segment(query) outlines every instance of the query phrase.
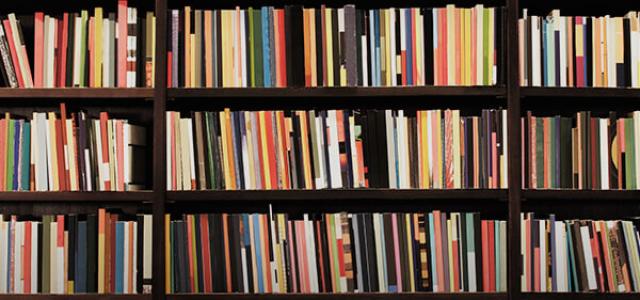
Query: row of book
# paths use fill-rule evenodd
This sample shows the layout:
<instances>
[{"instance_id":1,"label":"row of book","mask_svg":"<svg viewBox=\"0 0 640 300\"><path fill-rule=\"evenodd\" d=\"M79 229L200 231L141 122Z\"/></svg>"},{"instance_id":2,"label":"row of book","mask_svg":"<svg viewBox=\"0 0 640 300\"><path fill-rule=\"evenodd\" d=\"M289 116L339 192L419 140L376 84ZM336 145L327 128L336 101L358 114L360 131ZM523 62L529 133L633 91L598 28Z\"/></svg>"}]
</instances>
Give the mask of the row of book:
<instances>
[{"instance_id":1,"label":"row of book","mask_svg":"<svg viewBox=\"0 0 640 300\"><path fill-rule=\"evenodd\" d=\"M226 110L213 112L194 112L183 118L179 112L167 112L167 190L182 190L224 189L228 190L358 188L368 187L385 188L457 189L462 188L507 188L507 127L505 110L483 110L480 116L462 116L458 110L420 110L416 111L388 110L231 111Z\"/></svg>"},{"instance_id":2,"label":"row of book","mask_svg":"<svg viewBox=\"0 0 640 300\"><path fill-rule=\"evenodd\" d=\"M640 187L640 156L640 110L621 116L611 111L607 117L598 117L587 111L577 112L573 117L554 116L550 117L536 117L530 111L522 120L522 148L523 186L534 189L564 188L583 189L625 189L632 190Z\"/></svg>"},{"instance_id":3,"label":"row of book","mask_svg":"<svg viewBox=\"0 0 640 300\"><path fill-rule=\"evenodd\" d=\"M501 9L478 5L472 8L460 8L450 5L439 8L412 8L358 9L352 4L337 8L322 6L318 8L306 8L300 5L290 5L283 8L263 7L242 9L202 10L189 7L171 11L168 29L168 78L170 87L217 87L360 86L479 85L494 85L499 81L500 41Z\"/></svg>"},{"instance_id":4,"label":"row of book","mask_svg":"<svg viewBox=\"0 0 640 300\"><path fill-rule=\"evenodd\" d=\"M37 294L114 293L150 293L151 288L152 226L152 216L147 214L129 215L99 209L97 214L79 215L45 215L39 218L31 217L6 216L0 215L0 270L0 294Z\"/></svg>"},{"instance_id":5,"label":"row of book","mask_svg":"<svg viewBox=\"0 0 640 300\"><path fill-rule=\"evenodd\" d=\"M166 250L166 293L210 293L215 292L266 293L335 293L358 292L408 292L423 291L446 292L506 292L506 221L481 220L478 213L445 213L438 211L427 213L349 213L305 214L296 217L287 214L273 213L270 208L269 214L188 214L174 220L167 214L165 224Z\"/></svg>"},{"instance_id":6,"label":"row of book","mask_svg":"<svg viewBox=\"0 0 640 300\"><path fill-rule=\"evenodd\" d=\"M64 102L60 107L60 112L33 112L30 119L13 116L6 112L0 120L0 191L119 191L142 190L145 185L145 150L147 142L145 127L129 124L127 120L110 118L108 112L101 112L98 118L92 118L83 111L67 114Z\"/></svg>"},{"instance_id":7,"label":"row of book","mask_svg":"<svg viewBox=\"0 0 640 300\"><path fill-rule=\"evenodd\" d=\"M37 11L34 16L34 48L33 71L28 57L20 23L14 14L9 14L8 19L3 21L5 27L0 29L0 54L2 59L0 69L5 86L27 88L80 87L153 87L155 70L155 17L152 11L139 15L136 7L128 7L127 0L118 0L117 13L107 13L100 7L95 7L92 17L86 9L76 13L64 13L60 15L52 16Z\"/></svg>"},{"instance_id":8,"label":"row of book","mask_svg":"<svg viewBox=\"0 0 640 300\"><path fill-rule=\"evenodd\" d=\"M520 83L524 86L577 87L640 87L640 79L639 75L640 65L640 17L636 11L631 11L623 17L599 16L561 16L560 10L554 10L547 16L529 16L526 8L518 22L520 62Z\"/></svg>"},{"instance_id":9,"label":"row of book","mask_svg":"<svg viewBox=\"0 0 640 300\"><path fill-rule=\"evenodd\" d=\"M557 220L553 214L546 219L536 219L534 213L521 214L521 250L523 269L521 276L522 291L531 292L583 292L587 291L610 292L640 292L640 234L637 227L637 219L625 220Z\"/></svg>"}]
</instances>

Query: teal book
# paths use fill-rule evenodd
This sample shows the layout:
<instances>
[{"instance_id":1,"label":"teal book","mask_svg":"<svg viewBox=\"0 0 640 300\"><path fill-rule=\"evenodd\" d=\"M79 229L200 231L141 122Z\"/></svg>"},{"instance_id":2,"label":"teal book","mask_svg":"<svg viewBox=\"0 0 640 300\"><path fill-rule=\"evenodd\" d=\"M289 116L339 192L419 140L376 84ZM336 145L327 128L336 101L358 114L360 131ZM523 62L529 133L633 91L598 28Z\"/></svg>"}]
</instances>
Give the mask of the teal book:
<instances>
[{"instance_id":1,"label":"teal book","mask_svg":"<svg viewBox=\"0 0 640 300\"><path fill-rule=\"evenodd\" d=\"M263 35L262 16L263 14L261 9L254 10L254 15L253 19L255 28L254 27L254 32L255 66L255 71L256 87L264 87L263 72Z\"/></svg>"},{"instance_id":2,"label":"teal book","mask_svg":"<svg viewBox=\"0 0 640 300\"><path fill-rule=\"evenodd\" d=\"M21 121L23 125L22 130L21 148L20 155L21 155L20 164L21 171L20 172L21 179L20 180L20 190L25 191L29 191L30 189L30 145L30 141L31 137L30 133L31 129L31 124L28 122Z\"/></svg>"},{"instance_id":3,"label":"teal book","mask_svg":"<svg viewBox=\"0 0 640 300\"><path fill-rule=\"evenodd\" d=\"M5 186L5 190L9 191L13 190L14 166L14 156L15 152L14 149L14 145L10 144L10 141L15 141L15 120L11 119L7 119L7 125L6 123L8 133L7 140L7 152L5 157L6 161L6 170L5 177L6 175Z\"/></svg>"},{"instance_id":4,"label":"teal book","mask_svg":"<svg viewBox=\"0 0 640 300\"><path fill-rule=\"evenodd\" d=\"M123 287L124 259L124 226L125 222L119 221L116 224L116 230L115 243L116 241L115 250L115 263L116 261L115 270L115 294L122 294L124 291Z\"/></svg>"}]
</instances>

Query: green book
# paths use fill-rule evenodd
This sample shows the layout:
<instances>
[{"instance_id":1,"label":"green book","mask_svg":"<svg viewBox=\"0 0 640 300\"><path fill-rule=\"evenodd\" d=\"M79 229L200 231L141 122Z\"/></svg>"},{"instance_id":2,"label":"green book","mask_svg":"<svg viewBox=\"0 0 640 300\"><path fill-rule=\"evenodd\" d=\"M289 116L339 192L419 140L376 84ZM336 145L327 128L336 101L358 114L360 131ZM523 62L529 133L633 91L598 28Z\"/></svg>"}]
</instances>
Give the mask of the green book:
<instances>
[{"instance_id":1,"label":"green book","mask_svg":"<svg viewBox=\"0 0 640 300\"><path fill-rule=\"evenodd\" d=\"M5 174L6 180L5 190L10 191L14 190L13 184L14 172L15 150L14 152L15 130L15 120L11 119L7 119L6 125L8 128L8 134L6 142L6 154L5 158L6 162L6 170Z\"/></svg>"},{"instance_id":2,"label":"green book","mask_svg":"<svg viewBox=\"0 0 640 300\"><path fill-rule=\"evenodd\" d=\"M22 136L20 140L22 150L20 154L22 157L21 161L22 165L20 166L22 178L21 179L21 186L18 188L23 191L29 191L30 187L30 156L31 124L25 121L21 121L22 126Z\"/></svg>"},{"instance_id":3,"label":"green book","mask_svg":"<svg viewBox=\"0 0 640 300\"><path fill-rule=\"evenodd\" d=\"M544 135L543 118L536 118L536 164L537 184L537 188L544 188L544 156L543 158L544 150Z\"/></svg>"},{"instance_id":4,"label":"green book","mask_svg":"<svg viewBox=\"0 0 640 300\"><path fill-rule=\"evenodd\" d=\"M252 71L254 72L255 84L256 87L264 87L263 76L263 56L262 29L262 17L261 10L258 9L254 10L253 22L255 27L253 32L254 50L254 58L253 56L255 66Z\"/></svg>"},{"instance_id":5,"label":"green book","mask_svg":"<svg viewBox=\"0 0 640 300\"><path fill-rule=\"evenodd\" d=\"M557 177L556 174L555 169L557 165L556 152L557 149L556 140L557 135L556 130L556 123L559 117L558 116L550 118L549 127L550 134L549 135L549 156L550 156L548 160L549 164L549 177L550 183L549 187L554 188L558 188L556 181Z\"/></svg>"},{"instance_id":6,"label":"green book","mask_svg":"<svg viewBox=\"0 0 640 300\"><path fill-rule=\"evenodd\" d=\"M248 39L249 44L250 76L250 87L256 87L255 68L256 70L255 63L255 44L254 39L255 31L254 26L255 28L254 9L250 6L247 13L248 17L249 30Z\"/></svg>"},{"instance_id":7,"label":"green book","mask_svg":"<svg viewBox=\"0 0 640 300\"><path fill-rule=\"evenodd\" d=\"M633 118L624 118L625 142L625 173L626 189L636 189L636 184L635 155L635 151L634 149L635 141L633 123Z\"/></svg>"}]
</instances>

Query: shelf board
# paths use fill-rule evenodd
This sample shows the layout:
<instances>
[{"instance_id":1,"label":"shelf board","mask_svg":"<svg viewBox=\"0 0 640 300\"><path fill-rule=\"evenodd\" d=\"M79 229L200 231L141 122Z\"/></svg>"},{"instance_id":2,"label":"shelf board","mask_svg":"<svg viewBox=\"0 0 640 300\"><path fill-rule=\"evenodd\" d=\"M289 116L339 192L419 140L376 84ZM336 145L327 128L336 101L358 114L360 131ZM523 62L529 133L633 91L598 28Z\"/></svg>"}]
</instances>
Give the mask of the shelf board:
<instances>
[{"instance_id":1,"label":"shelf board","mask_svg":"<svg viewBox=\"0 0 640 300\"><path fill-rule=\"evenodd\" d=\"M54 202L77 203L87 202L88 203L113 202L129 202L133 203L152 202L154 198L154 193L150 191L120 192L66 192L0 192L0 203L5 202Z\"/></svg>"},{"instance_id":2,"label":"shelf board","mask_svg":"<svg viewBox=\"0 0 640 300\"><path fill-rule=\"evenodd\" d=\"M640 89L634 88L580 88L558 87L521 87L521 96L526 97L551 97L574 98L582 97L591 98L640 98Z\"/></svg>"},{"instance_id":3,"label":"shelf board","mask_svg":"<svg viewBox=\"0 0 640 300\"><path fill-rule=\"evenodd\" d=\"M328 293L312 294L230 294L223 293L205 294L198 295L194 294L167 294L166 300L201 300L218 298L223 299L254 300L289 299L312 300L316 299L321 300L379 300L403 299L402 300L424 299L443 300L456 300L460 299L469 300L506 300L508 297L506 293L441 293L418 292L414 293L350 293L332 294Z\"/></svg>"},{"instance_id":4,"label":"shelf board","mask_svg":"<svg viewBox=\"0 0 640 300\"><path fill-rule=\"evenodd\" d=\"M471 200L506 200L507 195L507 191L503 189L487 190L489 189L475 190L415 190L407 189L403 190L397 189L340 189L332 190L329 189L325 190L266 190L228 191L175 191L167 192L167 200L172 201L252 201L258 200L263 201L317 201L366 200L427 200L431 199L436 200L460 199Z\"/></svg>"},{"instance_id":5,"label":"shelf board","mask_svg":"<svg viewBox=\"0 0 640 300\"><path fill-rule=\"evenodd\" d=\"M640 293L522 293L520 299L527 300L564 300L568 299L575 300L634 300L640 299Z\"/></svg>"},{"instance_id":6,"label":"shelf board","mask_svg":"<svg viewBox=\"0 0 640 300\"><path fill-rule=\"evenodd\" d=\"M640 190L523 190L522 197L526 200L564 200L569 201L578 200L582 201L587 200L608 200L631 201L636 201L640 200Z\"/></svg>"},{"instance_id":7,"label":"shelf board","mask_svg":"<svg viewBox=\"0 0 640 300\"><path fill-rule=\"evenodd\" d=\"M168 90L168 98L175 98L265 98L274 97L283 98L318 97L332 98L330 97L363 97L436 96L506 96L506 88L503 86L472 86L466 87L454 86L419 86L415 87L329 87L307 88L197 88L172 88Z\"/></svg>"},{"instance_id":8,"label":"shelf board","mask_svg":"<svg viewBox=\"0 0 640 300\"><path fill-rule=\"evenodd\" d=\"M67 99L96 98L147 99L153 99L154 95L154 89L150 88L0 88L0 98L62 98Z\"/></svg>"},{"instance_id":9,"label":"shelf board","mask_svg":"<svg viewBox=\"0 0 640 300\"><path fill-rule=\"evenodd\" d=\"M74 294L70 295L52 294L9 294L7 295L1 295L0 298L4 300L66 300L70 299L85 300L152 300L152 294Z\"/></svg>"}]
</instances>

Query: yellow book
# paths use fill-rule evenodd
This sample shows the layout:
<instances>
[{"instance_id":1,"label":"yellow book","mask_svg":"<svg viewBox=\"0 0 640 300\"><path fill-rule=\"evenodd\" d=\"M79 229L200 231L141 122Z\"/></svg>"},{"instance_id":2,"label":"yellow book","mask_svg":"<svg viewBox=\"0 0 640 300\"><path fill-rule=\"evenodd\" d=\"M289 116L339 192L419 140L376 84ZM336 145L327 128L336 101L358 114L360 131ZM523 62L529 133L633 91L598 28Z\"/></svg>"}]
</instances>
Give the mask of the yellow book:
<instances>
[{"instance_id":1,"label":"yellow book","mask_svg":"<svg viewBox=\"0 0 640 300\"><path fill-rule=\"evenodd\" d=\"M271 120L266 120L265 111L259 111L258 115L260 138L261 145L259 146L262 150L262 176L264 179L265 187L264 185L263 189L272 189L271 182L270 173L271 175L269 162L271 158L269 158L268 154L267 135L272 133L266 133L266 122Z\"/></svg>"},{"instance_id":2,"label":"yellow book","mask_svg":"<svg viewBox=\"0 0 640 300\"><path fill-rule=\"evenodd\" d=\"M231 190L231 183L229 154L227 150L227 145L230 141L226 133L227 131L226 129L225 112L219 112L219 117L221 137L222 147L222 161L224 177L225 187L226 190Z\"/></svg>"},{"instance_id":3,"label":"yellow book","mask_svg":"<svg viewBox=\"0 0 640 300\"><path fill-rule=\"evenodd\" d=\"M444 159L443 155L442 134L442 110L436 110L434 115L436 126L432 129L436 131L434 135L436 139L434 147L435 147L436 153L433 161L435 169L434 172L434 188L443 188L442 175L443 177L443 165Z\"/></svg>"},{"instance_id":4,"label":"yellow book","mask_svg":"<svg viewBox=\"0 0 640 300\"><path fill-rule=\"evenodd\" d=\"M333 48L334 46L332 40L332 10L334 10L330 8L326 8L325 11L326 48L326 54L327 82L326 86L330 87L334 86L333 65Z\"/></svg>"},{"instance_id":5,"label":"yellow book","mask_svg":"<svg viewBox=\"0 0 640 300\"><path fill-rule=\"evenodd\" d=\"M415 274L413 246L414 238L411 234L411 221L412 223L411 216L413 214L404 213L402 215L404 219L404 225L406 229L406 238L405 242L407 243L407 251L409 270L409 274ZM412 292L416 292L416 285L414 276L409 276L410 281L409 282L409 286L407 291Z\"/></svg>"},{"instance_id":6,"label":"yellow book","mask_svg":"<svg viewBox=\"0 0 640 300\"><path fill-rule=\"evenodd\" d=\"M96 7L94 13L94 49L94 80L93 87L102 87L102 81L103 45L103 9L100 7Z\"/></svg>"},{"instance_id":7,"label":"yellow book","mask_svg":"<svg viewBox=\"0 0 640 300\"><path fill-rule=\"evenodd\" d=\"M165 266L166 270L165 275L165 293L169 294L172 292L171 285L171 274L173 274L172 255L172 251L170 250L172 245L171 234L171 225L170 214L165 214L164 219L165 219L164 223L165 245Z\"/></svg>"},{"instance_id":8,"label":"yellow book","mask_svg":"<svg viewBox=\"0 0 640 300\"><path fill-rule=\"evenodd\" d=\"M184 44L185 50L184 48L185 64L185 87L194 87L190 84L192 83L191 74L191 41L191 6L185 6L184 11ZM222 32L224 33L224 29ZM175 70L176 72L179 70Z\"/></svg>"},{"instance_id":9,"label":"yellow book","mask_svg":"<svg viewBox=\"0 0 640 300\"><path fill-rule=\"evenodd\" d=\"M57 143L56 124L57 118L54 112L48 112L48 122L50 138L50 143L51 147L47 147L50 149L51 172L48 172L51 174L53 186L51 188L52 191L60 191L59 178L60 177L53 175L58 173L58 163L64 163L62 162L58 162L57 157L57 147L53 146ZM8 112L6 115L7 124L8 123L9 117ZM7 133L4 134L7 136ZM8 125L7 128L8 131Z\"/></svg>"},{"instance_id":10,"label":"yellow book","mask_svg":"<svg viewBox=\"0 0 640 300\"><path fill-rule=\"evenodd\" d=\"M455 58L455 9L456 11L455 5L451 4L447 4L445 10L446 8L446 19L447 41L447 48L448 52L446 53L447 75L447 82L443 85L453 85L455 82L456 69Z\"/></svg>"},{"instance_id":11,"label":"yellow book","mask_svg":"<svg viewBox=\"0 0 640 300\"><path fill-rule=\"evenodd\" d=\"M279 236L277 238L279 242L279 249L280 253L279 258L279 268L280 272L278 272L278 280L280 287L280 292L287 291L288 283L285 274L284 270L286 269L284 259L286 255L286 251L288 251L285 246L286 236L286 223L284 214L277 214L277 223Z\"/></svg>"},{"instance_id":12,"label":"yellow book","mask_svg":"<svg viewBox=\"0 0 640 300\"><path fill-rule=\"evenodd\" d=\"M428 172L428 149L426 139L427 124L426 111L417 111L417 118L419 123L418 132L419 162L420 170L419 168L420 179L420 183L419 188L423 189L427 188L429 179Z\"/></svg>"},{"instance_id":13,"label":"yellow book","mask_svg":"<svg viewBox=\"0 0 640 300\"><path fill-rule=\"evenodd\" d=\"M97 255L98 265L98 287L97 292L100 294L105 293L105 245L106 213L105 209L98 209L98 245L97 249L98 251Z\"/></svg>"},{"instance_id":14,"label":"yellow book","mask_svg":"<svg viewBox=\"0 0 640 300\"><path fill-rule=\"evenodd\" d=\"M385 61L386 69L386 86L391 86L391 76L393 76L391 66L391 60L395 56L391 52L391 34L390 9L385 9L384 12L385 25L384 27L386 39L384 44L385 46L385 53L386 63Z\"/></svg>"},{"instance_id":15,"label":"yellow book","mask_svg":"<svg viewBox=\"0 0 640 300\"><path fill-rule=\"evenodd\" d=\"M452 131L453 141L452 145L453 149L453 169L454 173L453 176L454 188L461 188L462 170L461 170L460 135L460 110L452 110Z\"/></svg>"}]
</instances>

